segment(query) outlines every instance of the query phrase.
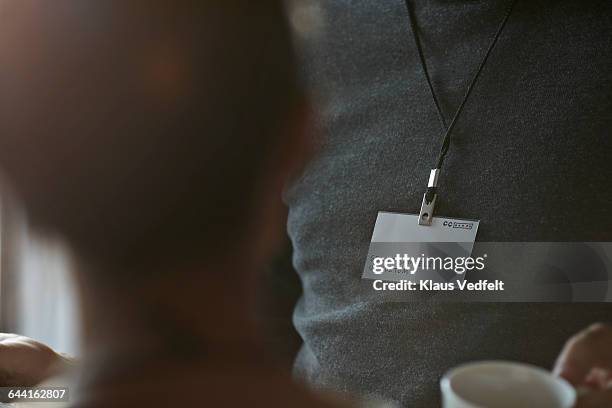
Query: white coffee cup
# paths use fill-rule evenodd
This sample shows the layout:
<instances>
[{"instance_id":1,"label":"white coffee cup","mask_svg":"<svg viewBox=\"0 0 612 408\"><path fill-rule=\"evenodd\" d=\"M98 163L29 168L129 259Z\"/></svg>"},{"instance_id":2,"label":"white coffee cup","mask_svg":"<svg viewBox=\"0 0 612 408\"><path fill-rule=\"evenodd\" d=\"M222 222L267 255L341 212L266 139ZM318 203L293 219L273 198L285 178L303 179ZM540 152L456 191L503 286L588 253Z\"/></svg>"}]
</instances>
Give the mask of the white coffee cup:
<instances>
[{"instance_id":1,"label":"white coffee cup","mask_svg":"<svg viewBox=\"0 0 612 408\"><path fill-rule=\"evenodd\" d=\"M484 361L465 364L452 369L445 374L441 381L443 408L570 408L574 406L576 399L576 393L573 387L563 379L554 376L549 372L541 368L521 363L501 361Z\"/></svg>"}]
</instances>

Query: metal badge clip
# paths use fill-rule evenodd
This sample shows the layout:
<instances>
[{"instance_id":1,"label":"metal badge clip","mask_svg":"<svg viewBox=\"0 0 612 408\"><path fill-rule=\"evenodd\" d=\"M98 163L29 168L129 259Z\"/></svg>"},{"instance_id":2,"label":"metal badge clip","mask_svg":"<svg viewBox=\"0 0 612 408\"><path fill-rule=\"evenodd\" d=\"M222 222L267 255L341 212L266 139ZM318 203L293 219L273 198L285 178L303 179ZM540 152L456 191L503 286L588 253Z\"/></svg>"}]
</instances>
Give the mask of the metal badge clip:
<instances>
[{"instance_id":1,"label":"metal badge clip","mask_svg":"<svg viewBox=\"0 0 612 408\"><path fill-rule=\"evenodd\" d=\"M427 189L424 195L421 207L418 221L419 225L431 226L437 195L437 186L440 169L432 169L430 173Z\"/></svg>"}]
</instances>

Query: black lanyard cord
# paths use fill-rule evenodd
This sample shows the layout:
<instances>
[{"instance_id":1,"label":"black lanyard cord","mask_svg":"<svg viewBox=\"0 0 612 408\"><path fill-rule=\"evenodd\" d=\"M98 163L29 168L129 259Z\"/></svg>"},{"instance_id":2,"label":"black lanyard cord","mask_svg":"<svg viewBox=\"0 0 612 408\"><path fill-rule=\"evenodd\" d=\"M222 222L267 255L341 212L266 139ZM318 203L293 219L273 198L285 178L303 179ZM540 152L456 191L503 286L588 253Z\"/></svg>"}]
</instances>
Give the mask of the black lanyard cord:
<instances>
[{"instance_id":1,"label":"black lanyard cord","mask_svg":"<svg viewBox=\"0 0 612 408\"><path fill-rule=\"evenodd\" d=\"M443 140L435 166L431 171L429 180L427 190L424 196L419 217L419 224L424 225L431 225L435 203L437 195L437 189L438 177L444 161L450 147L452 132L459 117L476 83L510 16L516 0L510 0L503 18L498 27L495 34L488 47L483 58L467 87L466 91L460 104L455 112L449 125L447 127L440 105L439 100L434 90L432 82L427 66L421 43L416 26L416 19L412 4L407 0L407 6L410 25L421 65L424 74L444 132Z\"/></svg>"},{"instance_id":2,"label":"black lanyard cord","mask_svg":"<svg viewBox=\"0 0 612 408\"><path fill-rule=\"evenodd\" d=\"M420 38L417 33L415 15L410 4L408 4L409 19L412 32L422 68L439 117L442 125L445 130L442 144L435 169L441 169L442 165L447 154L450 146L452 131L466 103L476 82L486 63L500 36L510 16L516 0L511 0L507 8L504 16L484 56L470 82L467 88L463 98L452 119L449 125L447 126L437 97L434 90L422 49Z\"/></svg>"},{"instance_id":3,"label":"black lanyard cord","mask_svg":"<svg viewBox=\"0 0 612 408\"><path fill-rule=\"evenodd\" d=\"M425 76L432 99L434 102L438 116L442 125L443 130L447 129L446 121L444 117L436 94L434 90L430 75L428 69L420 40L417 33L416 28L415 14L410 3L407 3L410 25L421 65L421 69L422 69Z\"/></svg>"}]
</instances>

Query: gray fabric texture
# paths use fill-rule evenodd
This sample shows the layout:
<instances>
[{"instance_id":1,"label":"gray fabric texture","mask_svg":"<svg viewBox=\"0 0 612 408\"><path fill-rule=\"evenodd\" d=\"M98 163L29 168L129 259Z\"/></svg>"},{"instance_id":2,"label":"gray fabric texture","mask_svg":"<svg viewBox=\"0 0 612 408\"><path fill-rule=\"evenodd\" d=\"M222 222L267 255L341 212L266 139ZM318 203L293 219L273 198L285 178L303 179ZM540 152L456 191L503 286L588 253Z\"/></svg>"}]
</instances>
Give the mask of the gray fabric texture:
<instances>
[{"instance_id":1,"label":"gray fabric texture","mask_svg":"<svg viewBox=\"0 0 612 408\"><path fill-rule=\"evenodd\" d=\"M374 303L356 296L374 222L378 210L418 213L426 180L441 143L441 128L418 59L408 22L407 6L403 0L324 0L308 2L317 22L296 35L304 70L318 120L316 142L321 150L288 189L285 198L289 208L288 230L294 249L294 265L301 278L304 292L294 312L294 323L304 342L295 363L295 374L315 385L365 395L378 395L411 407L438 407L438 382L445 369L475 359L512 359L550 367L567 336L594 321L610 321L611 304L499 304ZM437 214L451 217L480 219L479 241L611 241L612 231L611 145L612 17L610 1L519 1L457 124L451 149L443 170ZM426 59L447 121L451 117L504 12L507 1L418 1L414 5Z\"/></svg>"}]
</instances>

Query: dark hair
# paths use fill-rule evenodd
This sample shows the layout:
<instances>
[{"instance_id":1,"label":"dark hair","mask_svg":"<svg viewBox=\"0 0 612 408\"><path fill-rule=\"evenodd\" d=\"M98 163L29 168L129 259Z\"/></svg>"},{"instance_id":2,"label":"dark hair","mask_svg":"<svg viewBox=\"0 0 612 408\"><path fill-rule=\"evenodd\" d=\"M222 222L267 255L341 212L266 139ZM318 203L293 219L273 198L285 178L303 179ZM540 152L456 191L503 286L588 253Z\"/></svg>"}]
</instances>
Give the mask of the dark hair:
<instances>
[{"instance_id":1,"label":"dark hair","mask_svg":"<svg viewBox=\"0 0 612 408\"><path fill-rule=\"evenodd\" d=\"M104 148L92 155L92 159L70 170L69 182L57 181L52 198L38 199L24 198L35 220L64 234L78 250L94 262L134 267L147 259L162 264L169 255L187 258L213 253L241 234L241 228L250 218L255 190L261 185L262 165L271 159L281 140L283 123L300 98L290 38L281 1L260 1L130 1L127 15L112 15L128 7L100 6L100 2L73 0L74 8L96 3L104 19L82 22L85 34L73 33L74 44L66 43L62 62L50 68L60 70L73 59L79 62L79 74L87 85L76 85L75 96L66 88L66 101L73 97L78 120L92 122L86 126L89 140L104 140ZM152 82L151 90L144 87L136 92L129 73L140 68L141 58L150 47L160 54L157 68L144 70L140 77ZM79 98L80 87L96 94L96 102ZM176 43L180 45L181 59L189 62L183 66L175 66ZM164 46L164 38L173 37L172 45ZM106 88L110 82L117 89L107 92ZM98 112L98 103L104 104L105 112ZM185 76L190 80L177 85Z\"/></svg>"}]
</instances>

